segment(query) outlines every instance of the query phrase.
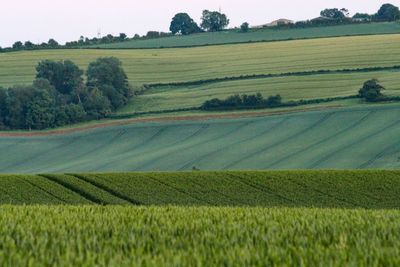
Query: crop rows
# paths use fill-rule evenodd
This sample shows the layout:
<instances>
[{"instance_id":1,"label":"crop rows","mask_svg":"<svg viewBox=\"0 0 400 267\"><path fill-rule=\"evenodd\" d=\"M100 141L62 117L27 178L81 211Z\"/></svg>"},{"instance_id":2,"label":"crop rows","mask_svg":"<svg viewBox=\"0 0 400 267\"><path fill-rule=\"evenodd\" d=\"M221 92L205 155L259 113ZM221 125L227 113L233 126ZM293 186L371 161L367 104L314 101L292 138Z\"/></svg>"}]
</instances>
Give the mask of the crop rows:
<instances>
[{"instance_id":1,"label":"crop rows","mask_svg":"<svg viewBox=\"0 0 400 267\"><path fill-rule=\"evenodd\" d=\"M359 208L388 209L400 207L400 173L396 171L282 171L273 172L193 172L171 173L127 173L50 175L28 176L16 176L4 175L0 176L0 183L1 193L0 204L87 204L110 205L160 205L203 206L245 206L278 207L310 207L333 208Z\"/></svg>"}]
</instances>

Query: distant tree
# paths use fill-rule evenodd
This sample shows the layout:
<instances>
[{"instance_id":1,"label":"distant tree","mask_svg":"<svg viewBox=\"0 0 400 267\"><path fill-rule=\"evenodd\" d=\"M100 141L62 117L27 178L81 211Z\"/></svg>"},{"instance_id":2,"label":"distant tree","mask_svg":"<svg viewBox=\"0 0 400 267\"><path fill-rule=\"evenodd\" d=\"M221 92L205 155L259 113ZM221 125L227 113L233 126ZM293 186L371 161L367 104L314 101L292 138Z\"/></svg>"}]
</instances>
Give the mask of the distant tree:
<instances>
[{"instance_id":1,"label":"distant tree","mask_svg":"<svg viewBox=\"0 0 400 267\"><path fill-rule=\"evenodd\" d=\"M381 91L385 89L382 85L380 85L378 80L376 79L372 79L367 81L363 84L363 86L359 91L359 96L364 99L368 102L375 102L379 101L382 97L383 95Z\"/></svg>"},{"instance_id":2,"label":"distant tree","mask_svg":"<svg viewBox=\"0 0 400 267\"><path fill-rule=\"evenodd\" d=\"M375 20L384 21L395 21L400 19L400 12L399 8L391 4L383 4L375 16Z\"/></svg>"},{"instance_id":3,"label":"distant tree","mask_svg":"<svg viewBox=\"0 0 400 267\"><path fill-rule=\"evenodd\" d=\"M206 30L211 32L220 31L227 27L229 24L229 20L226 15L215 11L204 10L202 16L202 20L201 27Z\"/></svg>"},{"instance_id":4,"label":"distant tree","mask_svg":"<svg viewBox=\"0 0 400 267\"><path fill-rule=\"evenodd\" d=\"M55 48L59 46L59 43L55 40L53 39L49 39L48 44L49 47L54 48Z\"/></svg>"},{"instance_id":5,"label":"distant tree","mask_svg":"<svg viewBox=\"0 0 400 267\"><path fill-rule=\"evenodd\" d=\"M120 33L119 36L119 41L123 41L126 40L127 36L125 33Z\"/></svg>"},{"instance_id":6,"label":"distant tree","mask_svg":"<svg viewBox=\"0 0 400 267\"><path fill-rule=\"evenodd\" d=\"M148 31L145 37L148 39L155 39L160 37L160 32L156 31Z\"/></svg>"},{"instance_id":7,"label":"distant tree","mask_svg":"<svg viewBox=\"0 0 400 267\"><path fill-rule=\"evenodd\" d=\"M241 25L240 30L242 30L240 31L244 33L248 32L250 27L248 26L250 26L249 23L245 22Z\"/></svg>"},{"instance_id":8,"label":"distant tree","mask_svg":"<svg viewBox=\"0 0 400 267\"><path fill-rule=\"evenodd\" d=\"M24 43L24 48L27 49L31 49L35 48L35 44L31 43L33 42L27 41Z\"/></svg>"},{"instance_id":9,"label":"distant tree","mask_svg":"<svg viewBox=\"0 0 400 267\"><path fill-rule=\"evenodd\" d=\"M170 25L170 31L174 34L181 33L179 34L185 35L189 35L191 34L200 32L201 30L195 21L186 13L177 13L173 18Z\"/></svg>"},{"instance_id":10,"label":"distant tree","mask_svg":"<svg viewBox=\"0 0 400 267\"><path fill-rule=\"evenodd\" d=\"M12 47L12 48L16 50L19 50L23 48L23 43L20 41L15 42Z\"/></svg>"},{"instance_id":11,"label":"distant tree","mask_svg":"<svg viewBox=\"0 0 400 267\"><path fill-rule=\"evenodd\" d=\"M122 67L122 63L119 59L112 57L106 58L99 58L94 62L90 63L87 72L87 84L89 87L93 87L97 88L101 91L103 95L107 97L111 103L113 108L115 109L125 104L131 96L131 92L130 87L128 82L128 78L125 72Z\"/></svg>"},{"instance_id":12,"label":"distant tree","mask_svg":"<svg viewBox=\"0 0 400 267\"><path fill-rule=\"evenodd\" d=\"M331 9L326 9L320 12L320 14L323 18L324 17L337 20L341 20L345 19L348 15L349 14L348 10L344 8L341 9L335 8Z\"/></svg>"},{"instance_id":13,"label":"distant tree","mask_svg":"<svg viewBox=\"0 0 400 267\"><path fill-rule=\"evenodd\" d=\"M49 60L45 60L38 63L36 69L37 73L36 78L46 79L54 86L56 90L62 94L70 94L72 91L83 83L83 79L82 76L84 72L76 65L72 61L68 60L57 62Z\"/></svg>"}]
</instances>

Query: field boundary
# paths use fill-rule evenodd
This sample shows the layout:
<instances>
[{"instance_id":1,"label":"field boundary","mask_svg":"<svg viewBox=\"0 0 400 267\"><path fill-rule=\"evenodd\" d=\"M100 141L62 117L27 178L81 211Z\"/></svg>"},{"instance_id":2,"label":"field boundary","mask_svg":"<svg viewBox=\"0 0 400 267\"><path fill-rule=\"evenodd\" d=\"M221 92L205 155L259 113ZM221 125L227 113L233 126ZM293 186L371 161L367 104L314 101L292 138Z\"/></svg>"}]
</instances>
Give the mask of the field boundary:
<instances>
[{"instance_id":1,"label":"field boundary","mask_svg":"<svg viewBox=\"0 0 400 267\"><path fill-rule=\"evenodd\" d=\"M233 81L247 80L260 79L275 78L295 76L308 76L319 75L353 73L361 73L376 72L396 70L400 70L400 65L392 65L394 66L380 67L359 68L353 69L341 69L331 70L325 69L300 72L292 72L272 74L257 74L234 76L201 80L197 80L182 82L158 83L143 84L143 86L148 89L150 88L165 87L195 86L198 85L218 83L222 82Z\"/></svg>"}]
</instances>

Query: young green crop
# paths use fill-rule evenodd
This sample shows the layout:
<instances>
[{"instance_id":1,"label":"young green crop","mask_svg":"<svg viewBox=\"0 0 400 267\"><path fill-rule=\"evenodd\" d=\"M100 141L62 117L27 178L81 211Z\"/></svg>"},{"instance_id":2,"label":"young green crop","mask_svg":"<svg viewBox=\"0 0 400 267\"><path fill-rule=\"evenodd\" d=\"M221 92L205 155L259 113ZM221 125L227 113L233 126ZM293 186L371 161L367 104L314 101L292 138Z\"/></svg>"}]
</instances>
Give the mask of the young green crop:
<instances>
[{"instance_id":1,"label":"young green crop","mask_svg":"<svg viewBox=\"0 0 400 267\"><path fill-rule=\"evenodd\" d=\"M234 208L193 208L171 207L156 208L114 207L46 207L42 206L24 207L2 206L0 210L0 261L2 266L183 266L386 266L398 266L400 262L400 212L391 210L381 211L349 210Z\"/></svg>"},{"instance_id":2,"label":"young green crop","mask_svg":"<svg viewBox=\"0 0 400 267\"><path fill-rule=\"evenodd\" d=\"M396 171L262 171L218 172L201 172L135 173L77 174L63 175L15 176L5 175L0 176L0 204L22 204L29 205L40 204L57 205L61 204L134 205L148 206L155 205L159 206L172 205L190 206L285 207L355 208L382 209L400 209L400 172Z\"/></svg>"}]
</instances>

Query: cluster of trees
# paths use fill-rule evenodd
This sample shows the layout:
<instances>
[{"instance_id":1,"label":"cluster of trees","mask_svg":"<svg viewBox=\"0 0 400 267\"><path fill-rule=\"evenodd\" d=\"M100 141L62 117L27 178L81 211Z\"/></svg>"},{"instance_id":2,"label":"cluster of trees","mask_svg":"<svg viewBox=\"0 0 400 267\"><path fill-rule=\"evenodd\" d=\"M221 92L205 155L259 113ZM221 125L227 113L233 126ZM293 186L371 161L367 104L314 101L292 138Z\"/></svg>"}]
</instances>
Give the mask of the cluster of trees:
<instances>
[{"instance_id":1,"label":"cluster of trees","mask_svg":"<svg viewBox=\"0 0 400 267\"><path fill-rule=\"evenodd\" d=\"M174 16L171 22L170 26L170 30L172 34L190 35L191 34L207 31L212 32L220 31L226 28L229 24L229 20L226 15L216 11L203 10L200 27L187 13L179 13Z\"/></svg>"},{"instance_id":2,"label":"cluster of trees","mask_svg":"<svg viewBox=\"0 0 400 267\"><path fill-rule=\"evenodd\" d=\"M256 108L271 108L278 107L282 105L282 98L280 95L272 96L267 97L269 98L265 98L259 93L252 95L245 95L247 94L239 95L234 95L227 98L223 100L216 98L207 101L202 104L201 109L204 110L225 110L233 109Z\"/></svg>"},{"instance_id":3,"label":"cluster of trees","mask_svg":"<svg viewBox=\"0 0 400 267\"><path fill-rule=\"evenodd\" d=\"M100 58L89 64L86 74L86 83L83 77L84 71L72 62L68 60L58 62L47 60L40 62L36 68L37 72L35 81L29 86L16 86L5 89L0 89L0 129L46 129L70 124L88 120L104 118L114 110L126 104L132 94L132 90L128 83L128 80L121 63L117 58L109 58Z\"/></svg>"},{"instance_id":4,"label":"cluster of trees","mask_svg":"<svg viewBox=\"0 0 400 267\"><path fill-rule=\"evenodd\" d=\"M320 17L312 20L302 21L297 22L291 25L280 25L283 27L295 27L318 26L335 25L344 24L368 22L387 22L396 21L400 19L400 11L398 7L391 4L385 4L380 7L376 14L357 13L351 18L348 9L344 8L340 9L336 8L322 10L320 13Z\"/></svg>"},{"instance_id":5,"label":"cluster of trees","mask_svg":"<svg viewBox=\"0 0 400 267\"><path fill-rule=\"evenodd\" d=\"M365 82L359 92L358 96L368 102L378 102L386 100L386 98L381 91L386 89L381 85L380 85L378 80L376 79L372 79Z\"/></svg>"}]
</instances>

